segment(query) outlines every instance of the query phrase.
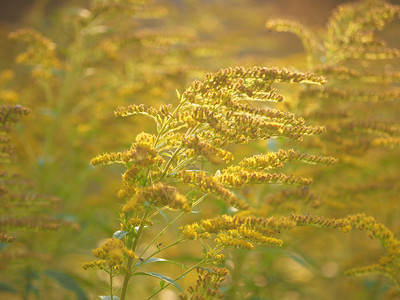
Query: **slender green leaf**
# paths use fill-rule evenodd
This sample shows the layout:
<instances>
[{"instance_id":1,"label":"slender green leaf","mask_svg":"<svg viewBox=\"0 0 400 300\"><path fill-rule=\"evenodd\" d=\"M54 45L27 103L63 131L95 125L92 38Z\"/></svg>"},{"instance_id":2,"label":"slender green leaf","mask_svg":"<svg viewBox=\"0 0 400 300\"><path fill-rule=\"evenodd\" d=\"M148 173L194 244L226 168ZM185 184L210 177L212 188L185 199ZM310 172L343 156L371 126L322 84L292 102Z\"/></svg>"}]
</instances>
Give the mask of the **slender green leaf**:
<instances>
[{"instance_id":1,"label":"slender green leaf","mask_svg":"<svg viewBox=\"0 0 400 300\"><path fill-rule=\"evenodd\" d=\"M65 273L53 270L47 270L43 273L47 276L57 281L60 285L66 289L73 291L77 296L79 300L89 300L88 296L87 296L83 290L75 280L75 279Z\"/></svg>"},{"instance_id":2,"label":"slender green leaf","mask_svg":"<svg viewBox=\"0 0 400 300\"><path fill-rule=\"evenodd\" d=\"M206 255L207 253L207 249L202 239L201 242L201 243L203 255Z\"/></svg>"},{"instance_id":3,"label":"slender green leaf","mask_svg":"<svg viewBox=\"0 0 400 300\"><path fill-rule=\"evenodd\" d=\"M216 272L208 268L202 267L196 267L212 273L214 274L218 274Z\"/></svg>"},{"instance_id":4,"label":"slender green leaf","mask_svg":"<svg viewBox=\"0 0 400 300\"><path fill-rule=\"evenodd\" d=\"M137 273L132 274L135 275L140 275L151 276L160 279L173 285L184 294L185 294L184 292L178 284L172 279L164 275L158 273L150 272L139 272Z\"/></svg>"},{"instance_id":5,"label":"slender green leaf","mask_svg":"<svg viewBox=\"0 0 400 300\"><path fill-rule=\"evenodd\" d=\"M160 210L159 213L163 216L167 223L169 223L169 221L167 217L164 212Z\"/></svg>"},{"instance_id":6,"label":"slender green leaf","mask_svg":"<svg viewBox=\"0 0 400 300\"><path fill-rule=\"evenodd\" d=\"M119 230L115 232L112 236L114 238L121 239L130 232L126 231Z\"/></svg>"},{"instance_id":7,"label":"slender green leaf","mask_svg":"<svg viewBox=\"0 0 400 300\"><path fill-rule=\"evenodd\" d=\"M152 257L143 262L140 262L136 263L135 267L138 267L140 265L144 265L149 263L160 262L166 262L178 265L183 267L185 266L180 263L169 260L164 259L162 258L158 258Z\"/></svg>"}]
</instances>

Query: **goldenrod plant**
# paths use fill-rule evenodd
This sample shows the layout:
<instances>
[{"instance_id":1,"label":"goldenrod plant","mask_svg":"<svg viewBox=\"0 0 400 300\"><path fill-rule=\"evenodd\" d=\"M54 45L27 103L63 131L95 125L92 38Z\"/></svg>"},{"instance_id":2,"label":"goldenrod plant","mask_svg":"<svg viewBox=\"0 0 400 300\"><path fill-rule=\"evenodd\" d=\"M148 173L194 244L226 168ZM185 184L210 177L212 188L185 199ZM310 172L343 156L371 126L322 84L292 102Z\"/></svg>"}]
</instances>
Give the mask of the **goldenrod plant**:
<instances>
[{"instance_id":1,"label":"goldenrod plant","mask_svg":"<svg viewBox=\"0 0 400 300\"><path fill-rule=\"evenodd\" d=\"M19 121L20 117L28 114L30 110L19 105L2 104L0 108L0 137L1 147L0 198L1 202L0 209L0 267L3 274L9 274L1 277L1 289L10 292L20 295L22 299L27 299L33 294L38 294L40 287L34 281L44 276L60 281L64 279L74 281L68 275L45 265L49 264L53 258L47 253L43 252L44 246L38 247L38 243L46 243L46 238L39 235L38 232L57 232L66 229L79 230L79 224L56 217L54 210L59 203L59 199L40 195L36 193L32 182L28 179L19 174L14 172L10 166L15 159L14 147L10 139L10 132L15 124ZM76 294L85 295L82 289L76 286ZM32 233L37 236L32 240ZM14 276L18 271L21 276ZM3 75L10 72L4 70ZM10 95L10 89L5 95ZM7 102L7 96L2 100Z\"/></svg>"},{"instance_id":2,"label":"goldenrod plant","mask_svg":"<svg viewBox=\"0 0 400 300\"><path fill-rule=\"evenodd\" d=\"M329 171L315 169L310 171L315 179L312 192L322 197L321 211L330 216L342 216L349 213L363 212L381 220L397 234L400 230L395 216L399 213L398 200L398 142L400 130L398 114L399 86L398 59L400 55L399 50L391 47L383 40L381 32L386 26L400 18L400 6L378 0L367 0L339 6L333 13L328 22L326 30L314 30L298 21L283 19L268 20L266 26L268 30L294 33L301 39L305 51L308 69L327 78L327 84L320 88L304 88L293 106L293 110L313 122L326 124L327 133L317 138L311 138L306 141L306 149L315 148L340 158L340 163ZM372 267L348 273L354 275L380 273L393 279L394 291L398 290L398 276L393 277L389 269ZM372 298L379 297L385 293L384 284L378 279L367 279L363 281L374 280L376 286L370 293ZM365 247L365 242L344 239L345 247ZM354 253L353 260L367 260L372 254L367 250L364 254ZM361 287L353 290L355 297L364 297ZM311 254L312 249L304 247L303 251ZM374 249L372 244L365 249Z\"/></svg>"},{"instance_id":3,"label":"goldenrod plant","mask_svg":"<svg viewBox=\"0 0 400 300\"><path fill-rule=\"evenodd\" d=\"M398 56L396 36L388 34L397 30L398 6L379 0L355 2L341 6L334 12L326 30L309 28L300 22L281 20L266 23L269 30L293 32L301 38L307 54L290 55L298 46L287 44L290 35L266 34L264 23L278 11L292 13L298 8L300 18L312 18L318 8L333 6L332 1L314 2L312 11L298 2L289 0L279 7L272 1L219 1L98 0L53 2L40 0L24 20L11 25L0 24L1 59L0 94L4 112L32 108L28 117L16 125L12 138L16 142L17 164L5 164L1 235L0 261L5 268L0 277L0 298L15 299L177 299L326 299L395 299L399 297L398 184ZM5 138L2 158L8 160L9 147ZM76 220L81 231L47 230L68 227L77 228ZM24 178L7 176L13 173L23 174Z\"/></svg>"},{"instance_id":4,"label":"goldenrod plant","mask_svg":"<svg viewBox=\"0 0 400 300\"><path fill-rule=\"evenodd\" d=\"M320 143L314 142L315 146L319 146L344 155L363 153L372 147L381 146L397 148L399 139L399 127L396 115L397 107L396 102L400 95L400 91L397 85L399 74L395 69L397 60L400 56L400 51L387 45L377 34L389 23L400 18L400 6L390 4L384 1L376 0L368 0L341 6L333 13L328 23L326 33L321 38L305 25L295 21L281 19L267 21L266 26L269 30L290 32L299 36L304 46L308 63L308 69L325 75L329 83L322 89L309 88L303 91L298 102L304 116L325 121L328 133L323 137L324 141Z\"/></svg>"},{"instance_id":5,"label":"goldenrod plant","mask_svg":"<svg viewBox=\"0 0 400 300\"><path fill-rule=\"evenodd\" d=\"M195 38L194 32L184 28L172 30L161 21L168 11L164 7L148 1L89 1L86 6L64 9L61 16L54 20L52 26L37 29L25 28L14 30L8 36L14 47L16 53L15 58L19 72L19 81L27 86L18 95L26 105L37 107L24 131L29 135L22 139L30 163L38 179L39 187L45 192L55 193L65 199L68 209L72 211L76 210L89 184L92 173L90 168L85 168L88 157L93 155L98 132L110 135L118 131L122 139L130 129L126 126L122 128L116 125L113 129L108 125L110 118L107 112L117 105L125 105L133 96L152 100L156 104L163 103L163 91L178 87L186 80L187 68L183 61L179 62L175 58L188 56L183 46ZM145 25L152 22L160 25ZM51 175L59 172L59 176Z\"/></svg>"},{"instance_id":6,"label":"goldenrod plant","mask_svg":"<svg viewBox=\"0 0 400 300\"><path fill-rule=\"evenodd\" d=\"M179 227L181 232L171 244L159 246L159 238L186 214L190 214L210 195L222 200L234 210L251 211L251 205L238 193L244 185L272 183L306 186L312 182L309 178L297 177L274 171L292 160L330 165L337 162L336 158L305 154L292 150L258 154L235 162L233 153L226 148L236 144L246 144L253 141L266 140L280 136L300 141L304 136L324 133L324 126L307 126L302 118L298 118L289 112L268 108L267 103L284 101L284 97L278 93L273 84L281 82L324 85L326 79L307 73L296 73L284 69L257 67L248 68L236 67L208 74L203 81L196 81L180 95L178 91L179 105L173 109L171 105L163 105L157 108L134 105L116 108L115 116L145 115L154 120L156 127L155 134L141 132L128 150L103 154L92 159L92 165L122 164L126 167L118 197L124 201L120 217L121 227L104 245L92 252L99 260L84 264L85 269L97 268L106 271L110 278L110 298L114 298L113 277L122 274L124 278L120 294L120 300L127 299L128 284L135 285L135 277L139 275L153 276L165 281L158 290L149 295L149 299L171 284L182 290L177 282L192 270L213 262L219 263L223 261L221 251L225 248L253 249L253 244L272 246L281 246L283 241L271 236L274 232L273 228L286 227L286 221L279 221L270 228L269 222L250 218L239 219L226 215L219 216L215 222L207 220ZM174 279L158 273L140 271L145 264L166 259L154 257L165 250L188 240L208 239L212 233L219 233L215 241L205 248L203 258ZM138 251L139 242L155 222L165 222L164 228L153 235L142 251ZM171 221L163 214L167 210L180 210ZM224 168L217 170L207 167L207 161L213 164L229 164ZM251 103L262 105L258 108ZM153 246L153 251L148 251Z\"/></svg>"}]
</instances>

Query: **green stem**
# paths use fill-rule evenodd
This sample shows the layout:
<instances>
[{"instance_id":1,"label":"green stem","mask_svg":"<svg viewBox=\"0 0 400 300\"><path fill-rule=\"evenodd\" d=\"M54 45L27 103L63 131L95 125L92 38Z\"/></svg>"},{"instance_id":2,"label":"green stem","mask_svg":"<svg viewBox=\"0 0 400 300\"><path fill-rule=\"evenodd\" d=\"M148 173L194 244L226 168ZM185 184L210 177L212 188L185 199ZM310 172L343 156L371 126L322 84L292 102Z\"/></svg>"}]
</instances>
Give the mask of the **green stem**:
<instances>
[{"instance_id":1,"label":"green stem","mask_svg":"<svg viewBox=\"0 0 400 300\"><path fill-rule=\"evenodd\" d=\"M142 252L139 256L140 257L144 255L144 254L159 237L164 234L166 230L182 217L185 213L183 212L181 212L176 218L165 226L152 240L148 245ZM196 206L201 203L208 194L205 194L193 203L192 208ZM147 257L146 261L148 259ZM163 249L165 249L164 247Z\"/></svg>"},{"instance_id":2,"label":"green stem","mask_svg":"<svg viewBox=\"0 0 400 300\"><path fill-rule=\"evenodd\" d=\"M111 300L113 300L113 280L112 267L111 267L109 275L110 275L110 292Z\"/></svg>"},{"instance_id":3,"label":"green stem","mask_svg":"<svg viewBox=\"0 0 400 300\"><path fill-rule=\"evenodd\" d=\"M156 148L159 141L162 136L163 135L166 128L169 123L172 119L173 117L176 113L182 106L185 102L186 101L181 99L183 98L180 98L180 102L178 105L167 120L165 121L160 130L154 143L154 148Z\"/></svg>"},{"instance_id":4,"label":"green stem","mask_svg":"<svg viewBox=\"0 0 400 300\"><path fill-rule=\"evenodd\" d=\"M205 260L203 259L189 269L174 279L174 281L176 281L180 279L186 275L187 274L191 272L191 271L199 266L204 263ZM152 298L164 289L171 285L172 284L168 283L155 292L149 297L146 299L148 300Z\"/></svg>"},{"instance_id":5,"label":"green stem","mask_svg":"<svg viewBox=\"0 0 400 300\"><path fill-rule=\"evenodd\" d=\"M138 266L134 268L133 273L138 269L147 261L152 257L161 252L178 244L185 240L182 238L162 248L158 249L151 254L145 259L138 264ZM143 251L142 255L144 253Z\"/></svg>"},{"instance_id":6,"label":"green stem","mask_svg":"<svg viewBox=\"0 0 400 300\"><path fill-rule=\"evenodd\" d=\"M161 181L165 178L167 174L166 174L168 171L168 169L172 163L172 162L178 153L182 148L181 146L177 148L170 158L165 167L160 177L160 181Z\"/></svg>"},{"instance_id":7,"label":"green stem","mask_svg":"<svg viewBox=\"0 0 400 300\"><path fill-rule=\"evenodd\" d=\"M121 293L121 300L125 300L128 285L129 281L132 276L132 267L134 258L130 257L129 256L127 263L127 273L125 274ZM138 245L138 242L145 225L145 221L150 211L150 207L147 207L142 219L142 220L133 243L131 248L128 244L128 249L135 251Z\"/></svg>"}]
</instances>

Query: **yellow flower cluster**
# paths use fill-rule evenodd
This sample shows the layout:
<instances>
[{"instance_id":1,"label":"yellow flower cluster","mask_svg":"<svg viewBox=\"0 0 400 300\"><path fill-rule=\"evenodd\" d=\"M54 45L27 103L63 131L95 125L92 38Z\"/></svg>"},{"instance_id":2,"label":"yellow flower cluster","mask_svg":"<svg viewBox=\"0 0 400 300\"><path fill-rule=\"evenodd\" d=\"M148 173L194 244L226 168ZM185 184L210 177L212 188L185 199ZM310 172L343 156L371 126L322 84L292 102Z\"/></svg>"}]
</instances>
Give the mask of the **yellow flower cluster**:
<instances>
[{"instance_id":1,"label":"yellow flower cluster","mask_svg":"<svg viewBox=\"0 0 400 300\"><path fill-rule=\"evenodd\" d=\"M216 177L212 176L208 176L203 172L198 172L182 171L178 173L178 175L184 183L190 183L195 185L199 187L203 192L213 194L219 197L230 205L235 207L239 209L243 209L245 210L251 207L244 201L240 199L232 192L223 186L220 181Z\"/></svg>"},{"instance_id":2,"label":"yellow flower cluster","mask_svg":"<svg viewBox=\"0 0 400 300\"><path fill-rule=\"evenodd\" d=\"M151 107L147 108L142 104L137 105L133 104L124 107L120 106L113 112L116 117L120 116L121 117L125 117L140 114L147 115L152 117L159 121L165 117L171 116L170 115L172 106L170 105L161 105L159 109L158 109Z\"/></svg>"},{"instance_id":3,"label":"yellow flower cluster","mask_svg":"<svg viewBox=\"0 0 400 300\"><path fill-rule=\"evenodd\" d=\"M165 185L161 183L157 183L150 186L135 189L135 193L131 199L125 204L123 208L123 212L134 212L141 209L145 201L154 206L160 207L166 206L170 209L179 209L187 212L191 211L191 208L187 202L186 197L180 193L178 191L175 187Z\"/></svg>"},{"instance_id":4,"label":"yellow flower cluster","mask_svg":"<svg viewBox=\"0 0 400 300\"><path fill-rule=\"evenodd\" d=\"M217 244L227 248L239 248L249 250L253 250L254 248L253 244L247 241L238 238L234 238L234 237L226 233L222 233L218 235L215 241Z\"/></svg>"},{"instance_id":5,"label":"yellow flower cluster","mask_svg":"<svg viewBox=\"0 0 400 300\"><path fill-rule=\"evenodd\" d=\"M310 163L314 163L326 165L332 165L337 163L338 161L336 158L328 156L312 155L304 153L304 154L301 153L292 149L290 150L280 150L274 153L272 152L262 155L256 155L252 157L246 158L239 163L242 167L247 168L259 170L266 169L282 168L285 162L297 160Z\"/></svg>"},{"instance_id":6,"label":"yellow flower cluster","mask_svg":"<svg viewBox=\"0 0 400 300\"><path fill-rule=\"evenodd\" d=\"M372 145L377 146L383 146L388 147L394 149L400 148L400 137L390 137L386 138L377 138L372 141Z\"/></svg>"},{"instance_id":7,"label":"yellow flower cluster","mask_svg":"<svg viewBox=\"0 0 400 300\"><path fill-rule=\"evenodd\" d=\"M343 232L347 232L351 230L351 222L346 218L336 219L306 215L299 215L291 214L290 218L295 222L296 222L297 226L307 225L311 225L319 227L332 228L337 228Z\"/></svg>"},{"instance_id":8,"label":"yellow flower cluster","mask_svg":"<svg viewBox=\"0 0 400 300\"><path fill-rule=\"evenodd\" d=\"M286 111L283 112L276 109L270 109L254 107L242 102L237 101L230 98L222 98L222 104L228 108L233 111L238 111L246 113L253 115L265 117L268 120L272 122L295 125L303 125L305 122L303 118L296 118L294 114Z\"/></svg>"},{"instance_id":9,"label":"yellow flower cluster","mask_svg":"<svg viewBox=\"0 0 400 300\"><path fill-rule=\"evenodd\" d=\"M120 240L115 238L111 238L106 241L102 246L92 251L95 257L99 258L99 260L94 261L86 263L82 266L85 270L90 269L100 269L110 271L116 270L119 271L126 271L126 267L124 265L124 256L132 258L137 258L136 254L132 251L124 247L124 243Z\"/></svg>"},{"instance_id":10,"label":"yellow flower cluster","mask_svg":"<svg viewBox=\"0 0 400 300\"><path fill-rule=\"evenodd\" d=\"M330 87L326 87L322 89L311 89L303 90L300 95L301 99L308 99L317 98L321 100L327 101L331 101L352 102L363 102L367 103L384 102L389 102L396 101L400 96L400 90L398 89L387 90L378 92L379 91L356 91L350 91L337 88Z\"/></svg>"},{"instance_id":11,"label":"yellow flower cluster","mask_svg":"<svg viewBox=\"0 0 400 300\"><path fill-rule=\"evenodd\" d=\"M201 124L208 124L210 127L210 131L205 132L201 135L207 139L212 140L217 144L223 145L233 143L246 143L250 140L266 140L275 136L285 136L292 139L298 140L302 140L302 135L317 135L325 132L325 127L321 126L307 126L303 125L301 120L295 120L290 124L287 119L279 118L271 119L262 115L250 114L245 112L222 109L221 108L213 110L204 106L200 107L197 106L193 108L191 118Z\"/></svg>"},{"instance_id":12,"label":"yellow flower cluster","mask_svg":"<svg viewBox=\"0 0 400 300\"><path fill-rule=\"evenodd\" d=\"M204 254L204 257L207 261L208 262L215 264L224 264L225 262L225 256L222 254L217 254L209 252L208 252Z\"/></svg>"},{"instance_id":13,"label":"yellow flower cluster","mask_svg":"<svg viewBox=\"0 0 400 300\"><path fill-rule=\"evenodd\" d=\"M206 142L202 141L196 136L192 136L187 138L183 138L182 143L183 146L193 149L196 153L207 158L211 162L217 164L224 162L229 163L233 158L233 154L228 151L224 150L225 149L218 148Z\"/></svg>"},{"instance_id":14,"label":"yellow flower cluster","mask_svg":"<svg viewBox=\"0 0 400 300\"><path fill-rule=\"evenodd\" d=\"M164 163L164 159L158 155L158 152L153 148L151 144L141 141L138 143L134 143L129 150L122 152L118 152L106 153L98 156L92 159L90 163L93 165L104 165L108 164L117 163L125 164L129 162L134 163L141 167L145 167L156 164L156 165Z\"/></svg>"},{"instance_id":15,"label":"yellow flower cluster","mask_svg":"<svg viewBox=\"0 0 400 300\"><path fill-rule=\"evenodd\" d=\"M271 237L266 237L261 233L255 230L248 228L244 226L241 226L236 229L228 230L226 232L218 234L218 236L215 240L217 244L221 244L225 247L241 248L245 249L252 250L254 247L252 243L274 246L282 246L283 242L282 240Z\"/></svg>"},{"instance_id":16,"label":"yellow flower cluster","mask_svg":"<svg viewBox=\"0 0 400 300\"><path fill-rule=\"evenodd\" d=\"M139 218L126 218L126 216L122 213L120 217L121 217L121 230L126 231L131 231L135 230L136 227L143 223L146 226L150 226L154 223L149 219L143 220Z\"/></svg>"},{"instance_id":17,"label":"yellow flower cluster","mask_svg":"<svg viewBox=\"0 0 400 300\"><path fill-rule=\"evenodd\" d=\"M221 284L229 272L226 268L214 268L210 271L199 268L198 267L197 272L199 275L195 286L191 286L188 288L187 295L179 295L180 300L211 300L222 299L223 295L220 289Z\"/></svg>"},{"instance_id":18,"label":"yellow flower cluster","mask_svg":"<svg viewBox=\"0 0 400 300\"><path fill-rule=\"evenodd\" d=\"M390 4L383 1L367 1L351 5L344 5L338 8L333 15L329 24L329 31L330 36L327 46L330 50L338 55L338 59L366 59L370 60L379 59L388 59L399 56L400 54L396 49L387 48L385 42L380 39L374 33L370 31L372 27L377 30L381 30L389 23L393 20L400 17L400 11L399 7ZM348 31L349 22L354 29ZM342 35L339 32L347 32Z\"/></svg>"},{"instance_id":19,"label":"yellow flower cluster","mask_svg":"<svg viewBox=\"0 0 400 300\"><path fill-rule=\"evenodd\" d=\"M282 173L279 174L275 173L267 173L256 171L248 171L247 169L237 166L229 167L221 172L221 176L218 176L218 180L225 185L228 185L234 187L241 187L247 184L254 184L273 183L295 185L304 186L312 184L312 180L308 178L298 177L291 175L286 175Z\"/></svg>"},{"instance_id":20,"label":"yellow flower cluster","mask_svg":"<svg viewBox=\"0 0 400 300\"><path fill-rule=\"evenodd\" d=\"M10 130L10 126L15 123L18 122L21 116L29 114L30 110L30 109L23 107L19 105L4 105L0 106L0 124L5 127L1 129L6 131Z\"/></svg>"},{"instance_id":21,"label":"yellow flower cluster","mask_svg":"<svg viewBox=\"0 0 400 300\"><path fill-rule=\"evenodd\" d=\"M378 239L387 251L387 254L381 257L377 263L369 266L351 269L346 273L349 275L359 275L378 271L386 274L396 283L400 274L400 241L394 237L393 233L386 227L382 224L377 222L373 217L368 217L364 214L350 215L341 219L333 219L321 217L315 217L307 215L296 215L292 214L290 218L295 222L297 226L310 225L327 228L337 228L343 232L347 232L354 228L361 231L367 231L369 236L372 238Z\"/></svg>"},{"instance_id":22,"label":"yellow flower cluster","mask_svg":"<svg viewBox=\"0 0 400 300\"><path fill-rule=\"evenodd\" d=\"M117 195L119 199L125 199L125 200L134 195L135 191L135 185L138 180L140 181L143 177L143 175L139 177L139 171L138 167L134 164L131 166L123 173L122 178L122 186L120 190L118 191Z\"/></svg>"},{"instance_id":23,"label":"yellow flower cluster","mask_svg":"<svg viewBox=\"0 0 400 300\"><path fill-rule=\"evenodd\" d=\"M192 240L202 239L206 239L210 238L210 234L208 232L204 232L203 228L197 223L194 223L190 225L186 225L180 228L181 231L183 236L187 239Z\"/></svg>"},{"instance_id":24,"label":"yellow flower cluster","mask_svg":"<svg viewBox=\"0 0 400 300\"><path fill-rule=\"evenodd\" d=\"M32 75L36 78L51 78L53 69L60 68L61 64L57 57L56 48L56 44L47 38L43 36L40 32L30 29L20 29L20 30L13 32L9 34L9 38L17 41L21 41L25 43L29 46L26 51L18 55L16 59L16 63L34 65L35 69L32 71Z\"/></svg>"},{"instance_id":25,"label":"yellow flower cluster","mask_svg":"<svg viewBox=\"0 0 400 300\"><path fill-rule=\"evenodd\" d=\"M268 68L255 66L250 68L239 67L233 68L223 69L215 73L209 73L203 82L198 81L194 81L191 87L184 92L183 97L187 99L192 103L196 103L200 95L210 98L215 99L217 95L216 88L226 92L228 90L232 93L247 98L244 96L252 97L255 93L258 99L277 101L281 101L284 99L276 95L275 93L269 94L272 91L271 84L277 82L291 82L315 84L322 84L326 83L325 78L316 76L310 73L306 73L292 72L286 69Z\"/></svg>"},{"instance_id":26,"label":"yellow flower cluster","mask_svg":"<svg viewBox=\"0 0 400 300\"><path fill-rule=\"evenodd\" d=\"M1 98L3 104L13 104L17 103L19 96L16 91L7 88L7 83L13 79L14 75L13 71L9 70L4 70L0 72L0 100Z\"/></svg>"},{"instance_id":27,"label":"yellow flower cluster","mask_svg":"<svg viewBox=\"0 0 400 300\"><path fill-rule=\"evenodd\" d=\"M257 218L253 216L246 217L242 217L222 215L213 219L202 220L200 225L197 223L186 225L181 228L181 232L184 237L191 240L202 238L203 239L209 238L213 234L218 234L215 242L225 247L241 248L250 250L254 248L253 243L275 246L282 246L283 241L270 236L284 229L291 229L296 226L296 222L285 217L277 218Z\"/></svg>"}]
</instances>

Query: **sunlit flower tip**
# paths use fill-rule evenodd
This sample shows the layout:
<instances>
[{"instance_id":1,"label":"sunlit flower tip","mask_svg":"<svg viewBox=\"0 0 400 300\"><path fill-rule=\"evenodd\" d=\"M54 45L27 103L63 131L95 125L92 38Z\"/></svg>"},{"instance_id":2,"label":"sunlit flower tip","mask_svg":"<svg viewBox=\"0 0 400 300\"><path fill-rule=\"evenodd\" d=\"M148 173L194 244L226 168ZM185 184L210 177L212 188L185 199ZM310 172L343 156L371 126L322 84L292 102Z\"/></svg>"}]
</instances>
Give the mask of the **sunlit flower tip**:
<instances>
[{"instance_id":1,"label":"sunlit flower tip","mask_svg":"<svg viewBox=\"0 0 400 300\"><path fill-rule=\"evenodd\" d=\"M224 234L226 233L222 233L218 235L218 236L215 240L216 243L225 247L232 248L240 248L248 250L253 250L254 248L253 244L247 241L235 238L229 235Z\"/></svg>"},{"instance_id":2,"label":"sunlit flower tip","mask_svg":"<svg viewBox=\"0 0 400 300\"><path fill-rule=\"evenodd\" d=\"M129 169L125 171L122 176L123 181L128 183L128 182L132 184L133 183L137 180L137 177L139 170L136 165L132 165Z\"/></svg>"},{"instance_id":3,"label":"sunlit flower tip","mask_svg":"<svg viewBox=\"0 0 400 300\"><path fill-rule=\"evenodd\" d=\"M159 109L152 107L144 108L146 107L142 104L136 105L135 104L131 104L131 105L125 107L121 106L117 107L117 109L113 112L116 117L120 116L121 117L125 117L139 114L146 115L151 117L155 120L157 121L161 120L165 117L166 117L170 116L171 112L172 105L161 105Z\"/></svg>"},{"instance_id":4,"label":"sunlit flower tip","mask_svg":"<svg viewBox=\"0 0 400 300\"><path fill-rule=\"evenodd\" d=\"M119 116L124 117L137 114L143 113L145 112L145 108L143 104L137 105L136 105L133 104L126 107L118 106L114 113L116 117Z\"/></svg>"},{"instance_id":5,"label":"sunlit flower tip","mask_svg":"<svg viewBox=\"0 0 400 300\"><path fill-rule=\"evenodd\" d=\"M155 135L144 132L141 132L136 136L135 141L137 145L148 145L149 148L152 147L152 144L153 146L156 139L156 137Z\"/></svg>"},{"instance_id":6,"label":"sunlit flower tip","mask_svg":"<svg viewBox=\"0 0 400 300\"><path fill-rule=\"evenodd\" d=\"M124 254L128 257L133 258L137 258L137 256L134 251L124 248L123 251Z\"/></svg>"},{"instance_id":7,"label":"sunlit flower tip","mask_svg":"<svg viewBox=\"0 0 400 300\"><path fill-rule=\"evenodd\" d=\"M129 201L123 206L122 211L125 213L129 213L139 211L143 209L143 206L146 200L139 194L140 195L136 194L132 197L131 197Z\"/></svg>"},{"instance_id":8,"label":"sunlit flower tip","mask_svg":"<svg viewBox=\"0 0 400 300\"><path fill-rule=\"evenodd\" d=\"M240 163L240 165L246 168L257 169L268 169L279 168L283 167L284 163L290 161L297 160L312 163L327 165L332 165L337 163L338 159L333 157L327 156L312 155L308 154L303 154L297 151L291 150L280 150L277 152L271 152L267 154L260 155L256 155L252 157L243 159Z\"/></svg>"},{"instance_id":9,"label":"sunlit flower tip","mask_svg":"<svg viewBox=\"0 0 400 300\"><path fill-rule=\"evenodd\" d=\"M204 258L205 258L212 263L217 264L221 264L225 263L225 256L222 254L216 254L209 252L208 252L204 254Z\"/></svg>"},{"instance_id":10,"label":"sunlit flower tip","mask_svg":"<svg viewBox=\"0 0 400 300\"><path fill-rule=\"evenodd\" d=\"M123 154L121 153L105 153L105 154L97 156L98 157L93 158L90 162L91 165L104 165L113 163L118 162L123 163Z\"/></svg>"},{"instance_id":11,"label":"sunlit flower tip","mask_svg":"<svg viewBox=\"0 0 400 300\"><path fill-rule=\"evenodd\" d=\"M152 205L157 206L166 206L171 209L179 209L188 212L192 210L187 201L186 197L182 194L174 187L166 185L162 183L156 183L151 186L140 189L139 193L139 197L149 200Z\"/></svg>"},{"instance_id":12,"label":"sunlit flower tip","mask_svg":"<svg viewBox=\"0 0 400 300\"><path fill-rule=\"evenodd\" d=\"M123 184L122 188L118 191L117 196L120 199L124 199L126 200L130 198L134 195L136 191L135 187L129 184Z\"/></svg>"},{"instance_id":13,"label":"sunlit flower tip","mask_svg":"<svg viewBox=\"0 0 400 300\"><path fill-rule=\"evenodd\" d=\"M198 154L203 156L213 163L218 164L224 162L228 162L233 160L233 154L228 151L224 150L225 149L218 148L206 142L200 140L197 136L187 138L183 138L182 145L191 148Z\"/></svg>"},{"instance_id":14,"label":"sunlit flower tip","mask_svg":"<svg viewBox=\"0 0 400 300\"><path fill-rule=\"evenodd\" d=\"M60 67L61 63L56 56L56 44L47 38L43 36L40 32L30 29L20 29L20 30L13 32L9 34L9 38L14 40L21 41L29 45L26 51L20 54L16 58L16 63L35 65L40 71L45 73L49 72L52 68L56 68Z\"/></svg>"},{"instance_id":15,"label":"sunlit flower tip","mask_svg":"<svg viewBox=\"0 0 400 300\"><path fill-rule=\"evenodd\" d=\"M99 269L105 269L107 265L106 260L94 260L96 261L88 262L83 264L82 267L84 270Z\"/></svg>"},{"instance_id":16,"label":"sunlit flower tip","mask_svg":"<svg viewBox=\"0 0 400 300\"><path fill-rule=\"evenodd\" d=\"M205 230L197 223L192 223L194 224L184 225L186 226L180 228L181 231L183 236L188 239L192 240L197 239L206 239L210 238L210 233Z\"/></svg>"},{"instance_id":17,"label":"sunlit flower tip","mask_svg":"<svg viewBox=\"0 0 400 300\"><path fill-rule=\"evenodd\" d=\"M236 207L236 208L245 210L250 208L250 205L244 201L240 199L232 192L223 186L219 180L219 177L212 176L208 176L203 172L196 172L182 171L178 174L183 183L191 183L196 185L202 190L208 193L214 194L219 197L230 205Z\"/></svg>"},{"instance_id":18,"label":"sunlit flower tip","mask_svg":"<svg viewBox=\"0 0 400 300\"><path fill-rule=\"evenodd\" d=\"M266 173L258 171L248 171L245 169L238 167L233 168L229 168L217 178L223 183L235 187L241 187L249 183L255 184L270 183L276 183L293 185L304 186L310 185L313 181L311 179L302 177L296 177L292 175L289 176L282 173L279 174L275 173ZM248 162L252 163L251 161Z\"/></svg>"},{"instance_id":19,"label":"sunlit flower tip","mask_svg":"<svg viewBox=\"0 0 400 300\"><path fill-rule=\"evenodd\" d=\"M92 251L95 257L100 258L98 260L84 264L83 268L88 269L94 268L101 269L106 269L110 268L113 270L125 271L125 267L123 266L124 260L124 255L130 257L135 258L136 256L134 252L125 248L124 244L121 240L114 238L110 238L100 247Z\"/></svg>"}]
</instances>

